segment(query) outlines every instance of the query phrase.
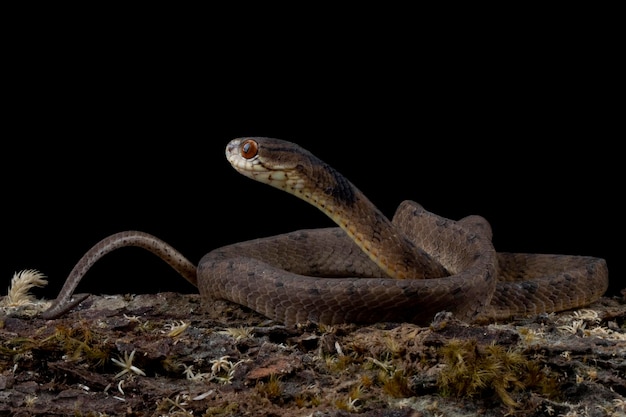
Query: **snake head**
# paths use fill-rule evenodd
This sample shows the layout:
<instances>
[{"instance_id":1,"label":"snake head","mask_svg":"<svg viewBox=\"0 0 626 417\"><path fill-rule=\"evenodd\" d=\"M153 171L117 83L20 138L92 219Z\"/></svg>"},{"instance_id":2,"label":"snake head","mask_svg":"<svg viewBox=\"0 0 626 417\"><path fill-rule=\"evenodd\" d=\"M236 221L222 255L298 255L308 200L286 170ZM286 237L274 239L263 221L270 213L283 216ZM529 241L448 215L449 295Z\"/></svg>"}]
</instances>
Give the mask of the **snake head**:
<instances>
[{"instance_id":1,"label":"snake head","mask_svg":"<svg viewBox=\"0 0 626 417\"><path fill-rule=\"evenodd\" d=\"M320 208L320 204L333 204L332 200L351 205L356 199L356 189L343 175L302 147L294 143L278 139L263 137L234 138L226 147L226 158L238 172L250 178L283 190L299 197Z\"/></svg>"},{"instance_id":2,"label":"snake head","mask_svg":"<svg viewBox=\"0 0 626 417\"><path fill-rule=\"evenodd\" d=\"M302 158L306 158L312 156L309 152L295 144L277 139L255 137L253 138L239 138L231 140L226 147L226 157L233 168L243 175L258 181L287 191L291 188L299 188L303 182L299 175Z\"/></svg>"}]
</instances>

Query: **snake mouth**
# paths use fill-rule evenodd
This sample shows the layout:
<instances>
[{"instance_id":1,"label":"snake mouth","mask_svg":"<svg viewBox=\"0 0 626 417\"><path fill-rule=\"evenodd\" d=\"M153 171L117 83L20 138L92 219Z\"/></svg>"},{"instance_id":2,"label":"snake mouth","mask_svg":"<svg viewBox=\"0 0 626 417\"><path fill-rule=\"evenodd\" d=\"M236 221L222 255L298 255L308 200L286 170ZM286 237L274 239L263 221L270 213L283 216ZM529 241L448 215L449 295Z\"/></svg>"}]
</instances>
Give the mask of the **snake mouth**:
<instances>
[{"instance_id":1,"label":"snake mouth","mask_svg":"<svg viewBox=\"0 0 626 417\"><path fill-rule=\"evenodd\" d=\"M236 150L239 145L238 141L240 140L236 139L235 140L231 140L227 145L225 149L225 156L230 163L232 155L236 152Z\"/></svg>"},{"instance_id":2,"label":"snake mouth","mask_svg":"<svg viewBox=\"0 0 626 417\"><path fill-rule=\"evenodd\" d=\"M228 161L235 170L241 174L247 177L294 194L305 187L305 181L290 164L285 164L278 160L272 160L261 157L264 150L253 138L238 138L230 141L226 147L226 157ZM250 149L245 147L251 143L254 143L254 151L252 154Z\"/></svg>"},{"instance_id":3,"label":"snake mouth","mask_svg":"<svg viewBox=\"0 0 626 417\"><path fill-rule=\"evenodd\" d=\"M225 153L227 160L236 171L243 175L256 180L260 180L256 174L266 171L259 162L258 154L251 158L243 158L241 148L243 139L234 139L227 144Z\"/></svg>"}]
</instances>

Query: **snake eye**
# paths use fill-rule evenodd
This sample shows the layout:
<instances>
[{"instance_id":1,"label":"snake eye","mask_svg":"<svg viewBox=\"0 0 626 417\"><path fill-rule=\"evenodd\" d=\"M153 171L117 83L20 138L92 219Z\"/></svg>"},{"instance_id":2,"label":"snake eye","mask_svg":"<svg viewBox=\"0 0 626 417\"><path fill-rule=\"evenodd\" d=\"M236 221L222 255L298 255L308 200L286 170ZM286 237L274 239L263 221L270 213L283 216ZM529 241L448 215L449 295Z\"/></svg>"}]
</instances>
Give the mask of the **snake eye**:
<instances>
[{"instance_id":1,"label":"snake eye","mask_svg":"<svg viewBox=\"0 0 626 417\"><path fill-rule=\"evenodd\" d=\"M257 155L258 149L258 145L256 141L249 139L243 142L240 149L241 151L241 156L246 159L250 159Z\"/></svg>"}]
</instances>

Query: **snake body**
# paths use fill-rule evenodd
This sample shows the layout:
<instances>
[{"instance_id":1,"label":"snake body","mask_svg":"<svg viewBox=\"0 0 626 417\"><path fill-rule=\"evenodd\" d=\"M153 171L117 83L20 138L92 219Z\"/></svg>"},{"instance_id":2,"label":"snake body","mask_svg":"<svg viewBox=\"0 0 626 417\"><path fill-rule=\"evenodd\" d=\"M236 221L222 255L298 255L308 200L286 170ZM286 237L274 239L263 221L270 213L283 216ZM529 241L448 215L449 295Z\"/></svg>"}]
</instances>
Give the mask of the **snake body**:
<instances>
[{"instance_id":1,"label":"snake body","mask_svg":"<svg viewBox=\"0 0 626 417\"><path fill-rule=\"evenodd\" d=\"M44 318L56 318L83 300L84 296L70 302L74 290L91 265L107 253L120 247L139 246L151 251L168 263L190 282L197 286L204 302L223 299L244 305L268 317L289 325L309 321L326 324L401 321L426 324L440 311L450 311L461 319L469 321L479 318L504 319L517 316L570 309L587 305L602 296L608 287L608 271L605 259L586 256L539 254L499 253L493 248L489 223L481 216L469 216L457 221L438 216L412 201L402 201L391 221L344 176L303 148L293 143L271 138L239 138L231 141L226 148L226 157L235 169L246 176L286 191L316 206L337 223L339 227L304 230L237 243L213 250L201 259L197 267L166 242L144 232L126 231L106 237L89 250L77 263L51 307L42 314Z\"/></svg>"}]
</instances>

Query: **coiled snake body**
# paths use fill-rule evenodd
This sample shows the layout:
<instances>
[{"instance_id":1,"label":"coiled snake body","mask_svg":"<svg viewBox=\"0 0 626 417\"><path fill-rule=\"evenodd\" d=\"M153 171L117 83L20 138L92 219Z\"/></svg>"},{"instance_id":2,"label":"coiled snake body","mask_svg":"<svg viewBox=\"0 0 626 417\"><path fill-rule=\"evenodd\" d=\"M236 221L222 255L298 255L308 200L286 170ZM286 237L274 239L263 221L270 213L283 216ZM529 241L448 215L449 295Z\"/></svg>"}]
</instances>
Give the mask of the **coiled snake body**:
<instances>
[{"instance_id":1,"label":"coiled snake body","mask_svg":"<svg viewBox=\"0 0 626 417\"><path fill-rule=\"evenodd\" d=\"M234 244L213 250L202 258L197 267L167 243L149 234L137 231L126 231L109 236L98 243L80 259L68 277L56 300L42 316L46 318L58 317L82 301L85 295L70 301L75 288L93 263L112 250L126 246L138 246L154 252L198 288L203 300L223 299L244 305L266 316L289 325L308 321L327 324L352 322L405 321L421 324L428 323L437 312L446 310L467 321L482 318L504 319L509 317L570 309L587 305L603 295L608 286L608 270L604 259L586 256L498 253L493 248L489 223L481 216L469 216L456 222L431 213L415 202L403 201L390 221L345 177L306 150L293 143L271 138L239 138L231 141L226 148L226 157L234 168L246 176L287 191L313 204L334 220L340 227L304 230Z\"/></svg>"}]
</instances>

